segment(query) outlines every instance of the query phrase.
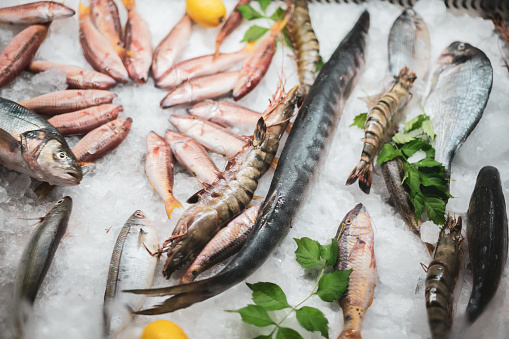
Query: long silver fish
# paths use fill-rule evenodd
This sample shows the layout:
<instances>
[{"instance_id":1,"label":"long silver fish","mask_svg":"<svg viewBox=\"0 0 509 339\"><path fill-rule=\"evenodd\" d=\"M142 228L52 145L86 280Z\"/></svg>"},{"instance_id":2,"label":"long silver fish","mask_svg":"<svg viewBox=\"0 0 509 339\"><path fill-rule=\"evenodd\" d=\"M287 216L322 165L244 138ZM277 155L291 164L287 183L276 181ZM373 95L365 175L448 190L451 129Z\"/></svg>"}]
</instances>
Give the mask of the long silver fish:
<instances>
[{"instance_id":1,"label":"long silver fish","mask_svg":"<svg viewBox=\"0 0 509 339\"><path fill-rule=\"evenodd\" d=\"M104 307L105 335L110 336L119 332L127 325L132 318L132 312L140 310L146 297L120 292L125 289L136 288L151 288L157 262L157 258L148 252L157 253L159 241L156 230L151 221L146 217L142 211L136 210L122 228L115 244L110 264L104 300Z\"/></svg>"},{"instance_id":2,"label":"long silver fish","mask_svg":"<svg viewBox=\"0 0 509 339\"><path fill-rule=\"evenodd\" d=\"M452 160L455 154L473 130L481 118L487 103L492 86L493 76L493 70L489 59L483 52L470 44L456 41L450 44L443 52L439 58L428 89L428 95L424 106L425 112L432 117L434 130L436 134L436 152L435 159L443 164L446 169L450 172Z\"/></svg>"},{"instance_id":3,"label":"long silver fish","mask_svg":"<svg viewBox=\"0 0 509 339\"><path fill-rule=\"evenodd\" d=\"M21 257L16 274L14 302L14 311L13 313L16 330L20 335L22 332L22 328L27 319L25 312L27 302L31 305L34 303L36 296L50 266L59 243L66 231L72 208L72 199L67 196L57 201L53 207L44 217L33 233Z\"/></svg>"},{"instance_id":4,"label":"long silver fish","mask_svg":"<svg viewBox=\"0 0 509 339\"><path fill-rule=\"evenodd\" d=\"M82 171L74 155L62 135L49 123L21 105L6 99L0 98L0 164L8 168L28 175L38 180L47 182L53 185L61 185L65 186L78 185L82 178Z\"/></svg>"}]
</instances>

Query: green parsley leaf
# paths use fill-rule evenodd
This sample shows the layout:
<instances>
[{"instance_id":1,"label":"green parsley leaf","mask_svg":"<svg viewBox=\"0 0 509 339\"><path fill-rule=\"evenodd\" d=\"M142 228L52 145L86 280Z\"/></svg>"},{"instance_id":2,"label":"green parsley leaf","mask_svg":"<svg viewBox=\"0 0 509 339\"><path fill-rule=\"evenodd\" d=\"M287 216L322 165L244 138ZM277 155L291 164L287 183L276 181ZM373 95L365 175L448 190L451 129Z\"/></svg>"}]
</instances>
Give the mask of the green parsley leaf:
<instances>
[{"instance_id":1,"label":"green parsley leaf","mask_svg":"<svg viewBox=\"0 0 509 339\"><path fill-rule=\"evenodd\" d=\"M260 327L266 327L264 326L274 325L275 323L270 317L267 312L263 307L256 305L247 305L247 306L237 310L232 310L228 312L236 312L240 314L243 322L250 324Z\"/></svg>"},{"instance_id":2,"label":"green parsley leaf","mask_svg":"<svg viewBox=\"0 0 509 339\"><path fill-rule=\"evenodd\" d=\"M407 176L404 182L410 189L411 191L411 197L415 196L420 190L421 180L419 175L419 171L406 162L405 163L404 161L403 166L407 174Z\"/></svg>"},{"instance_id":3,"label":"green parsley leaf","mask_svg":"<svg viewBox=\"0 0 509 339\"><path fill-rule=\"evenodd\" d=\"M255 25L253 25L247 30L243 39L241 42L246 42L255 41L257 40L266 33L269 29Z\"/></svg>"},{"instance_id":4,"label":"green parsley leaf","mask_svg":"<svg viewBox=\"0 0 509 339\"><path fill-rule=\"evenodd\" d=\"M410 199L411 202L414 207L415 211L416 222L417 221L418 221L419 216L423 213L424 209L424 197L422 193L421 192L417 192L414 196L414 197Z\"/></svg>"},{"instance_id":5,"label":"green parsley leaf","mask_svg":"<svg viewBox=\"0 0 509 339\"><path fill-rule=\"evenodd\" d=\"M250 5L249 4L245 4L238 7L237 9L245 19L249 20L253 20L261 18L264 16L257 11Z\"/></svg>"},{"instance_id":6,"label":"green parsley leaf","mask_svg":"<svg viewBox=\"0 0 509 339\"><path fill-rule=\"evenodd\" d=\"M434 139L436 135L433 130L432 125L432 123L429 117L429 115L426 120L423 121L422 125L422 129L425 134L429 136L432 141Z\"/></svg>"},{"instance_id":7,"label":"green parsley leaf","mask_svg":"<svg viewBox=\"0 0 509 339\"><path fill-rule=\"evenodd\" d=\"M401 157L403 156L401 152L400 151L395 149L391 144L387 143L386 142L382 148L377 158L377 166L379 166L383 163L391 160L399 156Z\"/></svg>"},{"instance_id":8,"label":"green parsley leaf","mask_svg":"<svg viewBox=\"0 0 509 339\"><path fill-rule=\"evenodd\" d=\"M353 122L349 127L356 126L360 128L360 129L364 129L367 117L367 113L362 113L356 116L355 115Z\"/></svg>"},{"instance_id":9,"label":"green parsley leaf","mask_svg":"<svg viewBox=\"0 0 509 339\"><path fill-rule=\"evenodd\" d=\"M272 337L272 335L260 335L254 338L255 339L271 339Z\"/></svg>"},{"instance_id":10,"label":"green parsley leaf","mask_svg":"<svg viewBox=\"0 0 509 339\"><path fill-rule=\"evenodd\" d=\"M321 311L315 308L311 307L304 306L296 311L296 318L303 328L311 332L318 331L320 332L322 336L328 339L328 320Z\"/></svg>"},{"instance_id":11,"label":"green parsley leaf","mask_svg":"<svg viewBox=\"0 0 509 339\"><path fill-rule=\"evenodd\" d=\"M303 339L303 337L296 331L290 328L282 327L280 326L278 329L277 336L276 334L276 339Z\"/></svg>"},{"instance_id":12,"label":"green parsley leaf","mask_svg":"<svg viewBox=\"0 0 509 339\"><path fill-rule=\"evenodd\" d=\"M315 71L315 72L319 72L321 70L325 63L323 60L324 59L320 56L319 55L319 59L316 66Z\"/></svg>"},{"instance_id":13,"label":"green parsley leaf","mask_svg":"<svg viewBox=\"0 0 509 339\"><path fill-rule=\"evenodd\" d=\"M414 165L418 167L442 167L442 164L439 162L433 159L429 158L425 158L413 164Z\"/></svg>"},{"instance_id":14,"label":"green parsley leaf","mask_svg":"<svg viewBox=\"0 0 509 339\"><path fill-rule=\"evenodd\" d=\"M432 148L431 144L427 141L423 140L413 140L401 146L401 151L408 157L410 157L420 150L426 151Z\"/></svg>"},{"instance_id":15,"label":"green parsley leaf","mask_svg":"<svg viewBox=\"0 0 509 339\"><path fill-rule=\"evenodd\" d=\"M282 289L276 284L269 282L257 282L259 283L252 284L246 283L249 288L253 291L252 298L255 304L264 308L267 310L280 310L291 306L288 304L286 296Z\"/></svg>"},{"instance_id":16,"label":"green parsley leaf","mask_svg":"<svg viewBox=\"0 0 509 339\"><path fill-rule=\"evenodd\" d=\"M423 185L427 187L432 186L438 188L439 190L446 191L447 189L447 185L445 180L443 174L438 173L434 172L429 173L425 172L419 172L420 177Z\"/></svg>"},{"instance_id":17,"label":"green parsley leaf","mask_svg":"<svg viewBox=\"0 0 509 339\"><path fill-rule=\"evenodd\" d=\"M404 127L404 132L407 133L418 129L421 128L423 122L426 117L425 115L418 115L418 116L407 122Z\"/></svg>"},{"instance_id":18,"label":"green parsley leaf","mask_svg":"<svg viewBox=\"0 0 509 339\"><path fill-rule=\"evenodd\" d=\"M403 144L411 141L415 139L415 137L411 135L405 134L396 133L392 138L393 141L398 144Z\"/></svg>"},{"instance_id":19,"label":"green parsley leaf","mask_svg":"<svg viewBox=\"0 0 509 339\"><path fill-rule=\"evenodd\" d=\"M284 16L284 10L280 7L276 9L276 11L269 17L274 21L283 20Z\"/></svg>"},{"instance_id":20,"label":"green parsley leaf","mask_svg":"<svg viewBox=\"0 0 509 339\"><path fill-rule=\"evenodd\" d=\"M304 268L310 268L319 265L323 265L320 259L320 246L319 242L311 239L307 237L304 237L300 239L294 238L294 239L298 246L295 252L297 262Z\"/></svg>"},{"instance_id":21,"label":"green parsley leaf","mask_svg":"<svg viewBox=\"0 0 509 339\"><path fill-rule=\"evenodd\" d=\"M445 222L445 202L439 197L434 196L428 197L430 196L424 196L424 203L429 219L438 225L443 225Z\"/></svg>"},{"instance_id":22,"label":"green parsley leaf","mask_svg":"<svg viewBox=\"0 0 509 339\"><path fill-rule=\"evenodd\" d=\"M315 294L317 294L323 301L330 302L339 299L342 295L346 289L348 284L349 276L352 270L341 271L340 270L325 274L321 278L318 283L318 289Z\"/></svg>"},{"instance_id":23,"label":"green parsley leaf","mask_svg":"<svg viewBox=\"0 0 509 339\"><path fill-rule=\"evenodd\" d=\"M336 238L332 238L331 243L330 245L320 245L320 256L325 260L326 264L326 266L331 266L335 264L337 260L338 252L338 242Z\"/></svg>"},{"instance_id":24,"label":"green parsley leaf","mask_svg":"<svg viewBox=\"0 0 509 339\"><path fill-rule=\"evenodd\" d=\"M261 8L264 13L266 12L266 8L267 8L271 1L272 0L258 0L259 3Z\"/></svg>"}]
</instances>

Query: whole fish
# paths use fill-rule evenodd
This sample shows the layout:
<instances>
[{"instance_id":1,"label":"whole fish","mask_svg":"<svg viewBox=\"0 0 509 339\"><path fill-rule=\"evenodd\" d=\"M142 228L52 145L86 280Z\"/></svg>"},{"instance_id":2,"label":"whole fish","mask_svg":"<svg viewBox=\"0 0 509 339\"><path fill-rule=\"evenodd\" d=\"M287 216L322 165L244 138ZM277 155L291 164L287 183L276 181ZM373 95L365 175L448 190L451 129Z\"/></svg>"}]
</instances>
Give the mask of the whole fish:
<instances>
[{"instance_id":1,"label":"whole fish","mask_svg":"<svg viewBox=\"0 0 509 339\"><path fill-rule=\"evenodd\" d=\"M356 338L361 338L361 329L364 314L372 303L377 280L377 275L376 260L374 250L374 236L370 217L366 209L362 204L358 204L355 208L348 212L340 225L336 238L338 238L338 258L334 268L336 270L352 270L349 278L348 287L338 302L343 311L344 323L343 330L337 339Z\"/></svg>"},{"instance_id":2,"label":"whole fish","mask_svg":"<svg viewBox=\"0 0 509 339\"><path fill-rule=\"evenodd\" d=\"M14 37L0 54L0 87L5 86L17 77L33 58L46 36L48 31L48 25L33 25L26 28Z\"/></svg>"},{"instance_id":3,"label":"whole fish","mask_svg":"<svg viewBox=\"0 0 509 339\"><path fill-rule=\"evenodd\" d=\"M122 28L117 5L116 5L114 0L91 0L90 3L91 19L94 25L97 29L110 43L121 58L124 56L124 43L122 37Z\"/></svg>"},{"instance_id":4,"label":"whole fish","mask_svg":"<svg viewBox=\"0 0 509 339\"><path fill-rule=\"evenodd\" d=\"M118 118L97 128L90 132L77 143L72 150L80 164L86 165L98 159L107 154L119 146L129 133L132 125L132 118Z\"/></svg>"},{"instance_id":5,"label":"whole fish","mask_svg":"<svg viewBox=\"0 0 509 339\"><path fill-rule=\"evenodd\" d=\"M123 111L123 106L111 104L106 104L85 109L70 113L61 114L48 119L48 122L56 128L63 136L76 135L84 135L92 130L101 126L117 118L120 112Z\"/></svg>"},{"instance_id":6,"label":"whole fish","mask_svg":"<svg viewBox=\"0 0 509 339\"><path fill-rule=\"evenodd\" d=\"M435 160L442 163L450 173L452 158L473 130L482 116L491 91L493 78L493 70L489 59L482 51L467 43L459 42L453 42L443 52L439 58L428 89L428 94L424 106L424 111L432 117L433 127L436 134L436 148Z\"/></svg>"},{"instance_id":7,"label":"whole fish","mask_svg":"<svg viewBox=\"0 0 509 339\"><path fill-rule=\"evenodd\" d=\"M413 233L420 236L420 226L416 219L415 210L409 199L409 193L407 192L402 184L404 177L404 168L401 159L396 158L392 160L381 164L382 173L393 204L396 209L402 217L406 224Z\"/></svg>"},{"instance_id":8,"label":"whole fish","mask_svg":"<svg viewBox=\"0 0 509 339\"><path fill-rule=\"evenodd\" d=\"M100 72L107 74L118 82L127 83L129 78L127 71L124 66L121 58L117 53L113 45L111 45L107 38L95 27L91 20L91 14L90 7L84 7L80 1L79 20L79 38L85 58L94 69Z\"/></svg>"},{"instance_id":9,"label":"whole fish","mask_svg":"<svg viewBox=\"0 0 509 339\"><path fill-rule=\"evenodd\" d=\"M214 56L218 57L220 47L222 43L235 29L239 27L243 20L243 16L237 8L243 5L249 4L251 0L239 0L237 4L229 16L224 24L221 28L216 38L215 47L215 51Z\"/></svg>"},{"instance_id":10,"label":"whole fish","mask_svg":"<svg viewBox=\"0 0 509 339\"><path fill-rule=\"evenodd\" d=\"M250 54L250 46L249 46L240 51L233 53L219 54L217 57L213 55L207 55L183 61L171 67L167 72L162 75L156 83L156 87L163 88L170 88L181 84L190 79L206 75L214 74L225 71L244 59Z\"/></svg>"},{"instance_id":11,"label":"whole fish","mask_svg":"<svg viewBox=\"0 0 509 339\"><path fill-rule=\"evenodd\" d=\"M131 320L133 316L132 312L140 310L146 297L121 292L125 289L138 288L151 288L157 262L157 257L150 254L157 252L159 242L156 230L151 221L146 217L142 211L136 210L127 221L121 230L114 247L110 263L104 299L103 313L104 317L104 332L107 337L118 334Z\"/></svg>"},{"instance_id":12,"label":"whole fish","mask_svg":"<svg viewBox=\"0 0 509 339\"><path fill-rule=\"evenodd\" d=\"M181 166L187 170L199 180L199 181L208 185L212 185L220 173L220 172L203 146L194 139L183 134L169 130L167 130L165 134L165 140L170 146L175 157Z\"/></svg>"},{"instance_id":13,"label":"whole fish","mask_svg":"<svg viewBox=\"0 0 509 339\"><path fill-rule=\"evenodd\" d=\"M148 148L145 165L145 171L153 188L156 190L164 201L168 218L171 219L171 215L174 208L183 208L182 204L174 197L173 192L174 176L172 151L170 145L161 137L151 130L147 138L147 148Z\"/></svg>"},{"instance_id":14,"label":"whole fish","mask_svg":"<svg viewBox=\"0 0 509 339\"><path fill-rule=\"evenodd\" d=\"M473 323L480 316L497 291L507 259L508 247L508 224L506 212L506 206L499 172L495 167L487 166L481 169L478 175L475 187L471 197L467 214L467 235L470 257L470 263L472 268L473 284L472 292L466 310L468 322Z\"/></svg>"},{"instance_id":15,"label":"whole fish","mask_svg":"<svg viewBox=\"0 0 509 339\"><path fill-rule=\"evenodd\" d=\"M425 285L425 294L426 306L431 333L434 339L447 338L452 323L454 295L454 291L459 272L461 259L461 238L462 220L460 216L456 222L452 217L448 217L440 233L437 246L434 253L433 258L428 268Z\"/></svg>"},{"instance_id":16,"label":"whole fish","mask_svg":"<svg viewBox=\"0 0 509 339\"><path fill-rule=\"evenodd\" d=\"M252 144L233 158L212 186L208 187L197 193L198 201L185 211L177 223L172 235L163 245L163 251L167 253L167 258L163 273L168 279L171 274L196 256L221 228L225 227L233 218L241 213L250 202L258 185L259 179L265 174L273 160L279 144L279 140L284 131L289 119L293 114L295 106L301 101L304 92L297 86L287 94L283 94L283 89L266 111L263 119L261 119L255 131Z\"/></svg>"},{"instance_id":17,"label":"whole fish","mask_svg":"<svg viewBox=\"0 0 509 339\"><path fill-rule=\"evenodd\" d=\"M257 122L261 116L261 114L239 105L231 102L221 101L206 100L191 107L187 108L187 112L192 115L197 116L223 126L239 128L244 131L254 130Z\"/></svg>"},{"instance_id":18,"label":"whole fish","mask_svg":"<svg viewBox=\"0 0 509 339\"><path fill-rule=\"evenodd\" d=\"M156 84L160 81L161 76L168 71L181 56L186 48L192 32L192 21L188 15L186 14L176 25L170 32L159 44L154 51L152 63L152 75Z\"/></svg>"},{"instance_id":19,"label":"whole fish","mask_svg":"<svg viewBox=\"0 0 509 339\"><path fill-rule=\"evenodd\" d=\"M40 287L50 266L56 251L61 240L66 231L72 208L72 199L66 196L55 203L51 210L47 213L32 234L30 239L23 252L17 269L15 281L14 304L14 309L13 313L16 330L21 338L22 328L27 319L26 308L24 303L33 304L35 300Z\"/></svg>"},{"instance_id":20,"label":"whole fish","mask_svg":"<svg viewBox=\"0 0 509 339\"><path fill-rule=\"evenodd\" d=\"M14 24L26 24L31 25L51 22L56 19L66 18L74 15L75 11L65 5L52 1L40 1L16 6L0 8L0 22Z\"/></svg>"},{"instance_id":21,"label":"whole fish","mask_svg":"<svg viewBox=\"0 0 509 339\"><path fill-rule=\"evenodd\" d=\"M122 0L128 12L128 19L125 30L125 46L126 52L124 62L130 78L137 84L144 84L148 79L148 74L151 66L153 50L151 43L151 34L147 23L139 14L135 7L135 0Z\"/></svg>"},{"instance_id":22,"label":"whole fish","mask_svg":"<svg viewBox=\"0 0 509 339\"><path fill-rule=\"evenodd\" d=\"M190 283L194 281L198 275L230 257L241 249L252 230L261 205L256 205L247 209L240 215L234 219L226 226L217 233L203 249L186 271L178 284Z\"/></svg>"},{"instance_id":23,"label":"whole fish","mask_svg":"<svg viewBox=\"0 0 509 339\"><path fill-rule=\"evenodd\" d=\"M390 91L384 94L378 101L368 114L364 129L365 134L363 147L359 164L352 170L345 184L350 185L359 179L359 186L364 193L369 194L372 180L371 171L374 164L375 157L383 146L390 138L396 129L402 114L402 109L406 104L410 95L410 90L416 78L415 73L410 73L408 68L404 67L401 71Z\"/></svg>"},{"instance_id":24,"label":"whole fish","mask_svg":"<svg viewBox=\"0 0 509 339\"><path fill-rule=\"evenodd\" d=\"M176 87L169 92L161 102L161 108L168 108L177 105L191 103L208 99L216 98L224 95L228 93L232 90L240 76L240 71L232 71L194 78Z\"/></svg>"},{"instance_id":25,"label":"whole fish","mask_svg":"<svg viewBox=\"0 0 509 339\"><path fill-rule=\"evenodd\" d=\"M224 155L229 158L234 156L246 147L248 143L247 140L220 126L203 119L194 116L184 115L172 115L169 119L172 124L181 132L193 138L205 147L213 152Z\"/></svg>"},{"instance_id":26,"label":"whole fish","mask_svg":"<svg viewBox=\"0 0 509 339\"><path fill-rule=\"evenodd\" d=\"M133 293L155 295L174 295L161 304L138 313L157 314L169 312L188 307L193 304L213 297L241 282L261 266L289 231L301 206L305 201L313 180L317 175L335 131L345 103L356 83L365 63L365 51L369 26L369 13L365 11L322 69L306 97L289 135L274 174L267 197L260 210L251 235L235 258L219 273L213 277L196 282L164 288L129 291Z\"/></svg>"},{"instance_id":27,"label":"whole fish","mask_svg":"<svg viewBox=\"0 0 509 339\"><path fill-rule=\"evenodd\" d=\"M405 67L417 74L417 77L424 80L428 73L430 54L430 41L428 29L422 17L411 8L407 8L402 13L394 22L389 35L389 68L392 75L397 76L401 69Z\"/></svg>"},{"instance_id":28,"label":"whole fish","mask_svg":"<svg viewBox=\"0 0 509 339\"><path fill-rule=\"evenodd\" d=\"M103 90L66 90L49 93L19 102L19 104L37 113L47 115L56 115L61 113L65 113L83 109L90 107L108 103L110 103L118 96L115 93Z\"/></svg>"},{"instance_id":29,"label":"whole fish","mask_svg":"<svg viewBox=\"0 0 509 339\"><path fill-rule=\"evenodd\" d=\"M82 178L82 172L75 156L62 136L51 124L24 107L12 101L0 98L0 164L8 168L28 175L38 180L55 185L70 186L79 184Z\"/></svg>"},{"instance_id":30,"label":"whole fish","mask_svg":"<svg viewBox=\"0 0 509 339\"><path fill-rule=\"evenodd\" d=\"M297 60L299 80L307 94L315 79L315 73L317 64L320 59L319 50L319 43L315 34L312 26L307 3L307 0L296 0L294 2L295 6L293 16L288 22L287 26L290 38ZM290 8L292 2L291 0L287 0L288 8Z\"/></svg>"},{"instance_id":31,"label":"whole fish","mask_svg":"<svg viewBox=\"0 0 509 339\"><path fill-rule=\"evenodd\" d=\"M58 69L66 75L66 81L70 88L83 89L107 89L116 86L116 81L108 75L98 72L71 65L63 65L45 61L32 61L28 67L29 71L35 73L43 72L52 69Z\"/></svg>"}]
</instances>

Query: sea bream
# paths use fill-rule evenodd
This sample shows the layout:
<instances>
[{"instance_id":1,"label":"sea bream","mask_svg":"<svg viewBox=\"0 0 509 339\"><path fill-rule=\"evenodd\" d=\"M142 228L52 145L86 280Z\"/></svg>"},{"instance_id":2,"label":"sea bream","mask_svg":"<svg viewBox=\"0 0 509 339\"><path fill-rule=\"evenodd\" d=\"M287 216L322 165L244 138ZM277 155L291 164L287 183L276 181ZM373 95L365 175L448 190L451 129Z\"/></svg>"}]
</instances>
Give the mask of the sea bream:
<instances>
[{"instance_id":1,"label":"sea bream","mask_svg":"<svg viewBox=\"0 0 509 339\"><path fill-rule=\"evenodd\" d=\"M78 185L82 178L81 168L62 135L49 123L21 105L6 99L0 98L0 164L8 168L28 175L38 180L52 184L65 186Z\"/></svg>"},{"instance_id":2,"label":"sea bream","mask_svg":"<svg viewBox=\"0 0 509 339\"><path fill-rule=\"evenodd\" d=\"M450 173L452 160L455 154L471 133L481 118L487 103L492 86L493 78L493 72L490 60L481 50L467 43L457 41L452 43L443 51L436 64L435 69L429 84L424 109L432 118L434 130L436 134L435 159L443 164Z\"/></svg>"}]
</instances>

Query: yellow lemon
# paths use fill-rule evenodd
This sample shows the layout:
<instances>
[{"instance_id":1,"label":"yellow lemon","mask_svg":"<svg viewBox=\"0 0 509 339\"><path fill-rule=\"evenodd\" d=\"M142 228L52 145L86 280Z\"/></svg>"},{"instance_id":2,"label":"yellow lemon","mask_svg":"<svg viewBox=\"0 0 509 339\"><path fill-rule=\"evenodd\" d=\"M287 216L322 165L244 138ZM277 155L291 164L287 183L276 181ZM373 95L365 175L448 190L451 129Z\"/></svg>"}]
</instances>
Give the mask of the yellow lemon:
<instances>
[{"instance_id":1,"label":"yellow lemon","mask_svg":"<svg viewBox=\"0 0 509 339\"><path fill-rule=\"evenodd\" d=\"M187 13L191 18L195 22L200 25L208 28L217 26L225 19L226 15L226 8L221 0L186 0L186 9Z\"/></svg>"},{"instance_id":2,"label":"yellow lemon","mask_svg":"<svg viewBox=\"0 0 509 339\"><path fill-rule=\"evenodd\" d=\"M149 323L144 329L140 338L141 339L188 339L188 337L182 329L174 323L170 321L166 320L156 320L156 321Z\"/></svg>"}]
</instances>

